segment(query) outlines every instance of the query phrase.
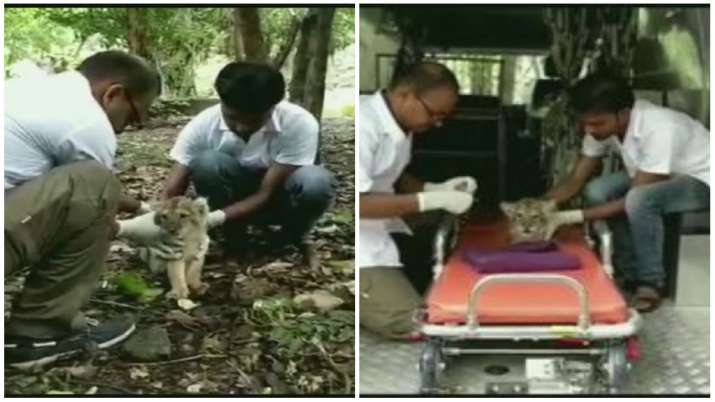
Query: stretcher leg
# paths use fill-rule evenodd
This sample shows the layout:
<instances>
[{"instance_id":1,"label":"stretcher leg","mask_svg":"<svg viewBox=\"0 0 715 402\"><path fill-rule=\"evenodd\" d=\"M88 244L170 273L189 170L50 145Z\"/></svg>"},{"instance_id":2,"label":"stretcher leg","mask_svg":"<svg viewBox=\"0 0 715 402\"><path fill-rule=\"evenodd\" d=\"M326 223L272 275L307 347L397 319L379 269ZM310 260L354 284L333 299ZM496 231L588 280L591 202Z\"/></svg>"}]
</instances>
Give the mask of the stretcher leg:
<instances>
[{"instance_id":1,"label":"stretcher leg","mask_svg":"<svg viewBox=\"0 0 715 402\"><path fill-rule=\"evenodd\" d=\"M426 343L421 355L419 364L420 376L421 380L420 389L420 394L434 394L439 392L439 378L446 365L443 352L443 340L439 338L430 338Z\"/></svg>"},{"instance_id":2,"label":"stretcher leg","mask_svg":"<svg viewBox=\"0 0 715 402\"><path fill-rule=\"evenodd\" d=\"M603 359L601 367L605 376L607 391L608 393L615 394L622 390L626 380L629 368L629 364L627 356L627 349L625 341L618 341L608 346L608 350Z\"/></svg>"}]
</instances>

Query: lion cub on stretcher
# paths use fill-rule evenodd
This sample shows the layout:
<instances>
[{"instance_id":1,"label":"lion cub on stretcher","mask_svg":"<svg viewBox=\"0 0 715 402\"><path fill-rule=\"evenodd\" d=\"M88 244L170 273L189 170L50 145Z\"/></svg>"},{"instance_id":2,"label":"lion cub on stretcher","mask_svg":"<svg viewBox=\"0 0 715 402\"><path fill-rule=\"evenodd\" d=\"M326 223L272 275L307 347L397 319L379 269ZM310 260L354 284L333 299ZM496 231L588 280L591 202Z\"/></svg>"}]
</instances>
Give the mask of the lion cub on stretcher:
<instances>
[{"instance_id":1,"label":"lion cub on stretcher","mask_svg":"<svg viewBox=\"0 0 715 402\"><path fill-rule=\"evenodd\" d=\"M510 221L510 231L511 243L532 242L549 240L550 232L553 232L549 226L548 215L558 210L555 201L532 198L525 198L512 203L504 202L500 204L502 211L506 214Z\"/></svg>"},{"instance_id":2,"label":"lion cub on stretcher","mask_svg":"<svg viewBox=\"0 0 715 402\"><path fill-rule=\"evenodd\" d=\"M208 218L209 208L205 198L199 198L195 200L183 196L179 196L158 203L153 206L155 213L155 223L171 235L182 239L184 243L181 259L166 261L168 276L171 286L171 291L167 294L167 298L187 299L190 294L202 295L208 288L208 284L201 282L201 274L209 244L208 229Z\"/></svg>"}]
</instances>

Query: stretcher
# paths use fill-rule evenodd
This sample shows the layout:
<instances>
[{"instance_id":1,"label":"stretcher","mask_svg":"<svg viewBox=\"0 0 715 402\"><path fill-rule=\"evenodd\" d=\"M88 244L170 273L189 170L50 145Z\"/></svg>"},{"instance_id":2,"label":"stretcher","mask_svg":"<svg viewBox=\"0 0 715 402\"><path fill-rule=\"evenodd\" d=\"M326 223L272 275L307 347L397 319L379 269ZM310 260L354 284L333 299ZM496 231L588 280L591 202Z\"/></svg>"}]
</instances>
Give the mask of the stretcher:
<instances>
[{"instance_id":1,"label":"stretcher","mask_svg":"<svg viewBox=\"0 0 715 402\"><path fill-rule=\"evenodd\" d=\"M506 219L486 224L468 224L460 228L450 255L436 262L434 282L427 294L424 308L417 312L415 320L422 333L427 339L419 363L422 393L440 392L439 379L446 366L447 358L464 354L525 355L526 377L522 382L488 383L484 393L582 393L617 392L624 382L632 360L637 357L638 348L635 336L642 323L637 311L629 309L612 279L610 234L603 223L596 224L597 239L600 245L600 258L592 249L594 242L578 226L562 228L554 239L562 252L577 256L581 268L572 271L525 273L480 273L465 260L465 251L472 249L501 249L509 244L509 231ZM446 240L438 239L437 243L442 246Z\"/></svg>"}]
</instances>

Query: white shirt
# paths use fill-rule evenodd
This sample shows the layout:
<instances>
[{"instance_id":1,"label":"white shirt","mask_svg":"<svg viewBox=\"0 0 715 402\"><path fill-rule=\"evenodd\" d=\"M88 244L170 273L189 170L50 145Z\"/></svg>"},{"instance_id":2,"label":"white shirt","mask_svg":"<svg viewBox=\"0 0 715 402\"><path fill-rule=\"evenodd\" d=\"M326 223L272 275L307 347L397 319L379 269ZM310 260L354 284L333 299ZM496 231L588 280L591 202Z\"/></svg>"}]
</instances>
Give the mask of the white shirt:
<instances>
[{"instance_id":1,"label":"white shirt","mask_svg":"<svg viewBox=\"0 0 715 402\"><path fill-rule=\"evenodd\" d=\"M88 80L78 72L71 71L55 75L25 79L7 80L5 90L5 103L4 174L6 190L44 174L54 167L81 160L94 160L112 170L117 144L116 137L110 121L98 102L93 98Z\"/></svg>"},{"instance_id":2,"label":"white shirt","mask_svg":"<svg viewBox=\"0 0 715 402\"><path fill-rule=\"evenodd\" d=\"M630 114L629 124L622 145L614 135L603 141L598 141L590 135L585 135L582 146L582 154L592 157L603 157L610 149L614 149L621 154L625 167L632 178L638 170L648 173L668 175L686 175L696 178L709 186L709 132L701 123L685 114L674 110L658 106L645 100L636 100Z\"/></svg>"},{"instance_id":3,"label":"white shirt","mask_svg":"<svg viewBox=\"0 0 715 402\"><path fill-rule=\"evenodd\" d=\"M186 167L194 158L204 151L214 150L233 155L245 166L260 168L268 168L273 162L297 166L312 165L317 154L319 129L318 121L307 111L299 106L283 100L276 105L272 114L267 123L250 137L248 143L231 131L224 121L220 104L208 108L197 115L183 128L170 152L170 158Z\"/></svg>"},{"instance_id":4,"label":"white shirt","mask_svg":"<svg viewBox=\"0 0 715 402\"><path fill-rule=\"evenodd\" d=\"M392 115L382 95L379 92L373 95L360 97L359 120L359 134L358 189L359 193L394 193L394 184L410 161L412 140L399 126ZM359 229L360 242L359 247L358 264L359 268L382 267L401 267L398 250L389 233L404 225L400 219L374 219L360 218Z\"/></svg>"}]
</instances>

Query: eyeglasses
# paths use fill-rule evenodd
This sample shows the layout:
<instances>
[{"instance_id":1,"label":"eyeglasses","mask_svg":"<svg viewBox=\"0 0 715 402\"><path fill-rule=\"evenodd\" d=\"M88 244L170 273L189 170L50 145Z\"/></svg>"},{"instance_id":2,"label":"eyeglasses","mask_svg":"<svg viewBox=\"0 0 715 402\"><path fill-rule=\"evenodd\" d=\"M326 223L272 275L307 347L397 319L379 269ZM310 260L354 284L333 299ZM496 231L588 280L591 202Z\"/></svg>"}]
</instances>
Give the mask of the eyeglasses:
<instances>
[{"instance_id":1,"label":"eyeglasses","mask_svg":"<svg viewBox=\"0 0 715 402\"><path fill-rule=\"evenodd\" d=\"M138 110L134 102L132 97L129 92L125 90L125 95L128 102L130 106L132 113L131 119L130 123L138 129L143 129L143 123L141 115Z\"/></svg>"},{"instance_id":2,"label":"eyeglasses","mask_svg":"<svg viewBox=\"0 0 715 402\"><path fill-rule=\"evenodd\" d=\"M436 126L441 126L443 120L448 117L446 113L442 112L436 112L430 107L428 105L421 97L416 95L417 100L420 102L429 116L430 119L434 121Z\"/></svg>"}]
</instances>

